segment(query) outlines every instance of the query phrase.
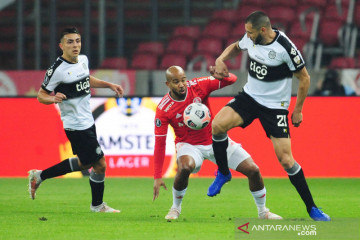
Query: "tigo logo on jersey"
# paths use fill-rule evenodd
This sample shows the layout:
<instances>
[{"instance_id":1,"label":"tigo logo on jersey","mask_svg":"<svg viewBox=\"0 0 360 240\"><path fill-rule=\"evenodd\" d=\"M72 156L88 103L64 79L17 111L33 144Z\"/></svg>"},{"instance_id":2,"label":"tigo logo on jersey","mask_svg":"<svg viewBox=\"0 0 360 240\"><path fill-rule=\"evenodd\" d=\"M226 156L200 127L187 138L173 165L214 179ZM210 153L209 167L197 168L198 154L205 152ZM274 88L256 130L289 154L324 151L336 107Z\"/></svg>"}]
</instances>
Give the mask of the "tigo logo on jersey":
<instances>
[{"instance_id":1,"label":"tigo logo on jersey","mask_svg":"<svg viewBox=\"0 0 360 240\"><path fill-rule=\"evenodd\" d=\"M78 82L80 83L76 84L76 88L77 92L86 91L84 92L88 93L90 92L90 88L89 77L87 77L84 82Z\"/></svg>"},{"instance_id":2,"label":"tigo logo on jersey","mask_svg":"<svg viewBox=\"0 0 360 240\"><path fill-rule=\"evenodd\" d=\"M264 79L264 78L267 74L268 73L267 70L267 66L263 65L261 66L257 66L256 63L257 62L251 61L250 66L250 70L256 73L257 78L260 79Z\"/></svg>"}]
</instances>

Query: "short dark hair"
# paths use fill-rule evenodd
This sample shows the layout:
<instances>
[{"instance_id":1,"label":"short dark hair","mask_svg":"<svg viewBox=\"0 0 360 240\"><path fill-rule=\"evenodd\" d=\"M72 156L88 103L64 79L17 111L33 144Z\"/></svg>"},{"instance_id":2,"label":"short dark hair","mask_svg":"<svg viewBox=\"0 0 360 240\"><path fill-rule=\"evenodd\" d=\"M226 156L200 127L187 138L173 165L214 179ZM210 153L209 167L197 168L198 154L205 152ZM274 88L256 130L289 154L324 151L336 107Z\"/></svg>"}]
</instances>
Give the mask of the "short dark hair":
<instances>
[{"instance_id":1,"label":"short dark hair","mask_svg":"<svg viewBox=\"0 0 360 240\"><path fill-rule=\"evenodd\" d=\"M61 33L60 36L60 41L62 40L65 35L69 34L73 34L73 33L77 34L81 35L80 34L77 28L75 27L66 27L68 28L64 28Z\"/></svg>"},{"instance_id":2,"label":"short dark hair","mask_svg":"<svg viewBox=\"0 0 360 240\"><path fill-rule=\"evenodd\" d=\"M259 28L264 27L268 28L271 27L270 20L269 18L264 12L260 11L256 11L252 13L245 19L245 23L251 23L253 28L256 29L261 29Z\"/></svg>"}]
</instances>

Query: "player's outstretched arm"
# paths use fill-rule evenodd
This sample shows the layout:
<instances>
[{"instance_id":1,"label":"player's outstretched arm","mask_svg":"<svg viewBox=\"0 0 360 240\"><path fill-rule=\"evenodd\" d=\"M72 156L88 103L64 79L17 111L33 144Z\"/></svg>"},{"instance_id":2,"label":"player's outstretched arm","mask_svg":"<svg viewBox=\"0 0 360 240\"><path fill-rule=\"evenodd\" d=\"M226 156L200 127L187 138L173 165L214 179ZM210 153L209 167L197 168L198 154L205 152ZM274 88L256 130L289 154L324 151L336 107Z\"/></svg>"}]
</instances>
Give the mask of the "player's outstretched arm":
<instances>
[{"instance_id":1,"label":"player's outstretched arm","mask_svg":"<svg viewBox=\"0 0 360 240\"><path fill-rule=\"evenodd\" d=\"M101 80L95 77L90 75L90 87L93 88L109 88L115 92L118 97L122 97L123 95L123 90L121 86L116 84L111 83L106 81Z\"/></svg>"},{"instance_id":2,"label":"player's outstretched arm","mask_svg":"<svg viewBox=\"0 0 360 240\"><path fill-rule=\"evenodd\" d=\"M216 60L215 63L215 73L218 74L223 75L227 75L228 73L228 69L225 63L224 63L225 61L233 58L238 55L241 51L241 50L238 46L238 42L237 42L230 44L221 54Z\"/></svg>"},{"instance_id":3,"label":"player's outstretched arm","mask_svg":"<svg viewBox=\"0 0 360 240\"><path fill-rule=\"evenodd\" d=\"M37 98L39 102L47 105L55 103L61 103L64 99L68 98L62 93L58 92L54 95L51 95L47 92L44 89L40 88L37 95Z\"/></svg>"},{"instance_id":4,"label":"player's outstretched arm","mask_svg":"<svg viewBox=\"0 0 360 240\"><path fill-rule=\"evenodd\" d=\"M157 178L159 179L154 179L153 194L153 202L159 195L160 187L162 186L166 191L167 189L167 188L163 180L161 179L163 178Z\"/></svg>"}]
</instances>

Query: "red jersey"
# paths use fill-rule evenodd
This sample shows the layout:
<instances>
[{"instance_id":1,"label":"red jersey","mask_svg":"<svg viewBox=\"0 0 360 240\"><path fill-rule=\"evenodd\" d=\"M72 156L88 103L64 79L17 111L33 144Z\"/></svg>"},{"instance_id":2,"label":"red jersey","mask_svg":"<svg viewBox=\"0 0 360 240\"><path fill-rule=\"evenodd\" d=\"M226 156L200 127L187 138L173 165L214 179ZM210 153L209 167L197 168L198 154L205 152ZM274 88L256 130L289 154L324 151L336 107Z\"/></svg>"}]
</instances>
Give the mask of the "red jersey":
<instances>
[{"instance_id":1,"label":"red jersey","mask_svg":"<svg viewBox=\"0 0 360 240\"><path fill-rule=\"evenodd\" d=\"M211 92L234 83L237 79L237 77L230 73L229 77L223 78L223 80L219 80L209 76L210 77L195 78L187 82L187 92L184 100L174 100L169 93L165 95L157 106L155 120L155 129L154 166L154 178L161 178L162 174L162 169L165 156L165 148L168 125L169 123L174 130L176 136L175 140L175 144L179 142L185 142L194 145L207 145L212 144L212 136L211 121L204 129L196 130L191 129L186 126L183 121L183 112L188 105L194 102L202 103L206 105L210 110L212 121L213 117L209 103L208 98Z\"/></svg>"}]
</instances>

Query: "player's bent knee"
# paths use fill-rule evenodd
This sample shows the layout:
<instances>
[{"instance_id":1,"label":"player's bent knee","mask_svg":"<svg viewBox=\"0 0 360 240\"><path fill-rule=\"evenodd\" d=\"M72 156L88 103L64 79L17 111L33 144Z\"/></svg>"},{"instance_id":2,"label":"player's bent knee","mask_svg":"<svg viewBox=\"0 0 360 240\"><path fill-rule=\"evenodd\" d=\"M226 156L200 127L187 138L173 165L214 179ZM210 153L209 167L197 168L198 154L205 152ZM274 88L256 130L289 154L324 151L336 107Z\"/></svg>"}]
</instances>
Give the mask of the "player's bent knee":
<instances>
[{"instance_id":1,"label":"player's bent knee","mask_svg":"<svg viewBox=\"0 0 360 240\"><path fill-rule=\"evenodd\" d=\"M190 164L181 164L181 167L180 165L178 171L179 171L181 175L190 175L190 173L194 170L194 166L193 168Z\"/></svg>"},{"instance_id":2,"label":"player's bent knee","mask_svg":"<svg viewBox=\"0 0 360 240\"><path fill-rule=\"evenodd\" d=\"M249 169L247 177L250 178L260 178L260 171L259 167L255 164L253 164Z\"/></svg>"},{"instance_id":3,"label":"player's bent knee","mask_svg":"<svg viewBox=\"0 0 360 240\"><path fill-rule=\"evenodd\" d=\"M294 163L293 157L292 159L291 156L287 154L283 154L282 156L278 158L281 164L284 169L288 169L292 167Z\"/></svg>"},{"instance_id":4,"label":"player's bent knee","mask_svg":"<svg viewBox=\"0 0 360 240\"><path fill-rule=\"evenodd\" d=\"M224 126L223 127L221 123L214 121L212 123L212 134L215 135L219 135L223 134L227 132L227 130Z\"/></svg>"}]
</instances>

